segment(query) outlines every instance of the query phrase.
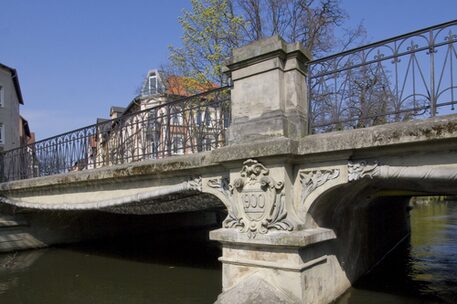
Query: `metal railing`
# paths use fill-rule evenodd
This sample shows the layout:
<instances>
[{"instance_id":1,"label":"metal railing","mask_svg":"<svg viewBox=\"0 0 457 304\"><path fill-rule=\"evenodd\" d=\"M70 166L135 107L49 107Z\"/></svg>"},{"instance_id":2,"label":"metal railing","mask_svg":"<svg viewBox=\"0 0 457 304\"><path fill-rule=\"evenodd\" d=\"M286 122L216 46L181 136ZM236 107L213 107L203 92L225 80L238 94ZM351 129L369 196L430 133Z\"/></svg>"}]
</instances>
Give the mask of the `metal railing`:
<instances>
[{"instance_id":1,"label":"metal railing","mask_svg":"<svg viewBox=\"0 0 457 304\"><path fill-rule=\"evenodd\" d=\"M230 123L230 96L228 88L221 88L200 94L168 102L133 113L124 113L121 117L75 130L4 152L0 154L0 170L2 182L90 169L150 159L155 159L215 149L224 145L226 140L225 131Z\"/></svg>"},{"instance_id":2,"label":"metal railing","mask_svg":"<svg viewBox=\"0 0 457 304\"><path fill-rule=\"evenodd\" d=\"M309 62L308 67L309 120L311 133L320 133L338 130L360 128L451 113L457 103L457 51L457 20L445 23ZM0 177L2 181L8 181L70 172L189 153L215 149L224 145L226 140L225 131L230 123L230 95L228 87L224 87L197 95L163 103L134 113L124 113L121 117L72 131L25 146L0 153Z\"/></svg>"},{"instance_id":3,"label":"metal railing","mask_svg":"<svg viewBox=\"0 0 457 304\"><path fill-rule=\"evenodd\" d=\"M308 67L308 79L310 107L310 128L312 133L319 133L347 129L359 128L388 123L422 118L451 113L456 103L457 91L457 53L456 49L457 35L457 20L427 28L309 62Z\"/></svg>"}]
</instances>

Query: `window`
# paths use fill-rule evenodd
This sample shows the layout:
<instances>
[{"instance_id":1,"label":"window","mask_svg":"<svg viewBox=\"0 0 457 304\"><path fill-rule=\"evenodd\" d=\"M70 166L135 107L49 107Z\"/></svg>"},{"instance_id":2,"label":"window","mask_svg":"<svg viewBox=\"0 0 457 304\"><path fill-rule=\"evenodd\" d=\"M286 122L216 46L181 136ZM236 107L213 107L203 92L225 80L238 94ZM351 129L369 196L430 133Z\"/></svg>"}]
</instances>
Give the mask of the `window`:
<instances>
[{"instance_id":1,"label":"window","mask_svg":"<svg viewBox=\"0 0 457 304\"><path fill-rule=\"evenodd\" d=\"M211 140L209 137L205 137L202 141L202 147L205 151L209 151L212 150L212 144L216 143L213 141L215 140Z\"/></svg>"},{"instance_id":2,"label":"window","mask_svg":"<svg viewBox=\"0 0 457 304\"><path fill-rule=\"evenodd\" d=\"M158 92L157 87L157 77L155 73L154 73L149 76L149 93L150 95L155 94Z\"/></svg>"},{"instance_id":3,"label":"window","mask_svg":"<svg viewBox=\"0 0 457 304\"><path fill-rule=\"evenodd\" d=\"M4 144L5 142L4 131L4 127L2 123L0 123L0 144Z\"/></svg>"},{"instance_id":4,"label":"window","mask_svg":"<svg viewBox=\"0 0 457 304\"><path fill-rule=\"evenodd\" d=\"M155 109L153 109L148 112L148 129L155 130L157 127L158 122L157 115L157 110Z\"/></svg>"},{"instance_id":5,"label":"window","mask_svg":"<svg viewBox=\"0 0 457 304\"><path fill-rule=\"evenodd\" d=\"M150 153L150 158L156 158L158 157L158 153L160 141L160 131L161 127L160 122L157 115L161 115L157 112L157 109L151 109L148 113L148 121L146 131L146 139L147 137L149 144L150 142L150 147L148 153Z\"/></svg>"},{"instance_id":6,"label":"window","mask_svg":"<svg viewBox=\"0 0 457 304\"><path fill-rule=\"evenodd\" d=\"M158 134L156 137L155 135L153 141L151 141L150 152L150 158L156 159L158 157L159 143L158 138Z\"/></svg>"},{"instance_id":7,"label":"window","mask_svg":"<svg viewBox=\"0 0 457 304\"><path fill-rule=\"evenodd\" d=\"M0 107L3 107L4 105L4 89L2 85L0 85Z\"/></svg>"},{"instance_id":8,"label":"window","mask_svg":"<svg viewBox=\"0 0 457 304\"><path fill-rule=\"evenodd\" d=\"M209 109L207 108L205 112L205 124L206 126L210 126L211 124L211 115Z\"/></svg>"},{"instance_id":9,"label":"window","mask_svg":"<svg viewBox=\"0 0 457 304\"><path fill-rule=\"evenodd\" d=\"M230 111L226 110L224 110L223 114L223 118L224 128L228 128L230 124Z\"/></svg>"},{"instance_id":10,"label":"window","mask_svg":"<svg viewBox=\"0 0 457 304\"><path fill-rule=\"evenodd\" d=\"M172 150L173 154L184 154L184 139L182 135L174 135L172 139Z\"/></svg>"},{"instance_id":11,"label":"window","mask_svg":"<svg viewBox=\"0 0 457 304\"><path fill-rule=\"evenodd\" d=\"M171 124L174 125L182 125L183 123L183 114L181 109L179 108L172 108L171 111L171 115L170 120L171 118Z\"/></svg>"},{"instance_id":12,"label":"window","mask_svg":"<svg viewBox=\"0 0 457 304\"><path fill-rule=\"evenodd\" d=\"M197 126L201 126L202 122L202 111L201 113L200 108L196 113L197 117L196 118L197 122Z\"/></svg>"}]
</instances>

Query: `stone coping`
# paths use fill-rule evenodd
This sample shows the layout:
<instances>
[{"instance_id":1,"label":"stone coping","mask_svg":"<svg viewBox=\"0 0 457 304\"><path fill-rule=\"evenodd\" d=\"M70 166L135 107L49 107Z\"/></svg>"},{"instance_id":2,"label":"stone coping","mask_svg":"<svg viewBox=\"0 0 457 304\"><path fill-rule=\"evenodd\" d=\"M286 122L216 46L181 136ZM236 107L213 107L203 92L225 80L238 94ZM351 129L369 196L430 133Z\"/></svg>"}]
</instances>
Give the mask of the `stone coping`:
<instances>
[{"instance_id":1,"label":"stone coping","mask_svg":"<svg viewBox=\"0 0 457 304\"><path fill-rule=\"evenodd\" d=\"M245 233L240 233L239 229L231 228L222 228L210 232L210 239L225 244L230 244L254 246L280 246L283 248L299 248L304 247L321 242L334 239L337 237L332 229L321 228L307 229L295 231L271 231L267 234L256 234L255 237L250 237Z\"/></svg>"},{"instance_id":2,"label":"stone coping","mask_svg":"<svg viewBox=\"0 0 457 304\"><path fill-rule=\"evenodd\" d=\"M393 123L366 128L332 132L307 136L300 142L298 154L303 155L348 150L366 149L406 144L421 144L440 140L453 139L457 139L457 114L441 116L422 120Z\"/></svg>"},{"instance_id":3,"label":"stone coping","mask_svg":"<svg viewBox=\"0 0 457 304\"><path fill-rule=\"evenodd\" d=\"M258 40L254 43L249 44L240 48L234 49L231 56L226 63L230 71L236 70L242 67L250 66L254 63L277 57L284 57L290 54L294 54L297 56L302 56L307 62L311 56L308 50L300 43L287 43L279 36L275 35L275 36L265 38Z\"/></svg>"}]
</instances>

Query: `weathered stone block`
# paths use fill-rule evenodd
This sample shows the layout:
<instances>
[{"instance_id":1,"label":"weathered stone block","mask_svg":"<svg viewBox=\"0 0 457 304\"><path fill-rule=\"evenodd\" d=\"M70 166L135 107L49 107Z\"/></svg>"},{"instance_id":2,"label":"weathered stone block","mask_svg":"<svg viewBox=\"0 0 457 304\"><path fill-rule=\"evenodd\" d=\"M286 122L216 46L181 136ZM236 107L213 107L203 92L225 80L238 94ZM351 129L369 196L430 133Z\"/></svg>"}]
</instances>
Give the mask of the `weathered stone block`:
<instances>
[{"instance_id":1,"label":"weathered stone block","mask_svg":"<svg viewBox=\"0 0 457 304\"><path fill-rule=\"evenodd\" d=\"M233 55L227 66L227 73L231 76L233 83L233 88L231 92L232 110L232 122L228 135L228 140L230 144L261 140L272 137L300 138L307 134L308 117L307 119L308 108L307 93L305 75L305 63L309 58L301 44L287 44L277 35L251 44L233 51Z\"/></svg>"}]
</instances>

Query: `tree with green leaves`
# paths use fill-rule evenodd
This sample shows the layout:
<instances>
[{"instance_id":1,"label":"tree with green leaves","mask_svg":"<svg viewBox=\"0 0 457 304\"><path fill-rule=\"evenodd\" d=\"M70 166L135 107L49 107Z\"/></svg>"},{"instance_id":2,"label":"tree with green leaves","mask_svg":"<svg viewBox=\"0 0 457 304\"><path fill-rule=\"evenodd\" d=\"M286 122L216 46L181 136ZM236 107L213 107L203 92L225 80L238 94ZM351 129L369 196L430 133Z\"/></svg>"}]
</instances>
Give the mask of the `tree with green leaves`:
<instances>
[{"instance_id":1,"label":"tree with green leaves","mask_svg":"<svg viewBox=\"0 0 457 304\"><path fill-rule=\"evenodd\" d=\"M179 71L182 75L195 79L201 83L206 83L210 86L214 84L220 84L224 81L221 71L224 61L230 53L232 48L239 46L241 39L240 33L244 23L242 18L234 14L232 2L228 0L191 0L192 6L192 11L184 11L183 17L178 18L184 32L182 39L183 46L180 48L170 47L170 59L173 67Z\"/></svg>"},{"instance_id":2,"label":"tree with green leaves","mask_svg":"<svg viewBox=\"0 0 457 304\"><path fill-rule=\"evenodd\" d=\"M202 83L222 84L224 79L222 73L222 69L225 59L229 57L232 49L259 39L275 35L279 35L289 42L300 42L315 56L320 56L335 50L338 46L340 50L348 47L364 34L362 26L350 31L344 41L335 38L334 29L343 24L347 17L338 0L191 0L192 10L185 10L179 21L183 29L182 48L170 47L170 60L173 67L179 70L180 74L196 79Z\"/></svg>"}]
</instances>

